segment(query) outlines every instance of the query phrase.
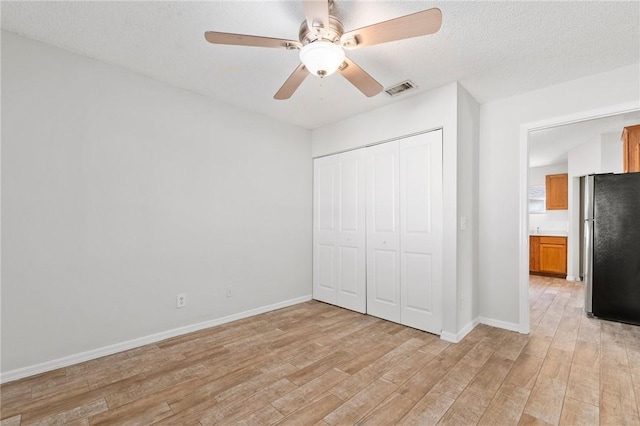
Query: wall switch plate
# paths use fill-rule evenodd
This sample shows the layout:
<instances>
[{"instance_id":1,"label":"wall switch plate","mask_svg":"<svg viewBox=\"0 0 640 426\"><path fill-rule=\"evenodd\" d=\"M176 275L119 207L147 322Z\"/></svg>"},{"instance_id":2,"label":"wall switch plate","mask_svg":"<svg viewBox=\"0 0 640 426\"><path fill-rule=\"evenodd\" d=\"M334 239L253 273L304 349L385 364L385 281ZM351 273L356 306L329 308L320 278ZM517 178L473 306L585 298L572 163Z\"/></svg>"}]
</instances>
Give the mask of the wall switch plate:
<instances>
[{"instance_id":1,"label":"wall switch plate","mask_svg":"<svg viewBox=\"0 0 640 426\"><path fill-rule=\"evenodd\" d=\"M227 287L226 292L226 297L232 297L232 287Z\"/></svg>"},{"instance_id":2,"label":"wall switch plate","mask_svg":"<svg viewBox=\"0 0 640 426\"><path fill-rule=\"evenodd\" d=\"M186 294L178 294L176 300L176 308L184 308L186 305Z\"/></svg>"}]
</instances>

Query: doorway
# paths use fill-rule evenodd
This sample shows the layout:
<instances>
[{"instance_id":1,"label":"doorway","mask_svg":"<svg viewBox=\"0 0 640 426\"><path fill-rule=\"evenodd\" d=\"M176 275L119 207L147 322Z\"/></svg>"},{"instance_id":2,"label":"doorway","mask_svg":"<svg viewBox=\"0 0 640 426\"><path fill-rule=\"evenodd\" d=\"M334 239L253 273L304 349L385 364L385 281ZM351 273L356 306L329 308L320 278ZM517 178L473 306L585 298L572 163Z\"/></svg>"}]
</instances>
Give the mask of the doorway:
<instances>
[{"instance_id":1,"label":"doorway","mask_svg":"<svg viewBox=\"0 0 640 426\"><path fill-rule=\"evenodd\" d=\"M640 120L640 109L636 103L611 106L606 108L569 115L556 117L541 121L522 124L520 134L520 235L519 292L520 332L528 334L530 330L529 309L529 237L531 229L529 214L529 172L531 149L535 149L534 145L536 136L535 132L544 132L558 135L581 131L595 133L604 123L615 124L621 133L623 126L619 126L627 121ZM600 167L585 167L581 163L582 169L574 169L567 164L567 171L569 175L569 185L568 194L569 208L567 212L567 235L568 239L567 262L567 276L573 280L579 279L580 269L580 226L579 222L580 190L579 177L583 175L603 172L602 154L598 158L600 162ZM568 144L564 147L567 153L581 144L574 141L574 145ZM597 148L591 147L597 151L598 142L592 142ZM554 146L553 139L546 146ZM602 139L599 146L602 153ZM611 133L612 129L605 132Z\"/></svg>"}]
</instances>

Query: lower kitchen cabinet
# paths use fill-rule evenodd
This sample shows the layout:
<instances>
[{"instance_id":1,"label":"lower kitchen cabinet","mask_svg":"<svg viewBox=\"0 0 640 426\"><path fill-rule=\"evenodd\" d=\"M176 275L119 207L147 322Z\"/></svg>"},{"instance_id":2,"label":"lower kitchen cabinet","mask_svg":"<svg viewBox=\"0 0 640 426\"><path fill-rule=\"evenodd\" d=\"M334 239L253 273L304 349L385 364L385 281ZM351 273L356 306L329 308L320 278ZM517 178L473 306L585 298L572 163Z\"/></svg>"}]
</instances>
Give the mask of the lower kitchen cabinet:
<instances>
[{"instance_id":1,"label":"lower kitchen cabinet","mask_svg":"<svg viewBox=\"0 0 640 426\"><path fill-rule=\"evenodd\" d=\"M529 265L530 269L530 272L540 272L540 236L530 236L530 261Z\"/></svg>"},{"instance_id":2,"label":"lower kitchen cabinet","mask_svg":"<svg viewBox=\"0 0 640 426\"><path fill-rule=\"evenodd\" d=\"M562 275L566 275L567 271L567 238L562 236L530 236L530 273L536 273Z\"/></svg>"}]
</instances>

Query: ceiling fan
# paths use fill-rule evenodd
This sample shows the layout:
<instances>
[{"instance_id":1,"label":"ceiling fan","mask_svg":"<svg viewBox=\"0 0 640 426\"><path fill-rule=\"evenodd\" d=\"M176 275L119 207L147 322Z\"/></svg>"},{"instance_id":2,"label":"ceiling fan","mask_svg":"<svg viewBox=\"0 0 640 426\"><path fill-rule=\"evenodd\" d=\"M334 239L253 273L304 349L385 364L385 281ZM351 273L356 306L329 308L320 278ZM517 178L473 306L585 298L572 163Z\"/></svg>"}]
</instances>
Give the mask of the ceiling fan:
<instances>
[{"instance_id":1,"label":"ceiling fan","mask_svg":"<svg viewBox=\"0 0 640 426\"><path fill-rule=\"evenodd\" d=\"M289 50L300 50L299 54L301 62L273 97L278 100L289 99L309 73L323 78L337 71L364 94L368 97L374 96L382 91L382 85L346 56L344 51L373 45L436 33L440 29L442 17L440 9L433 8L371 25L345 33L341 22L328 11L333 5L333 0L303 0L305 19L300 25L298 41L267 37L210 31L205 32L205 38L209 43L218 44L278 48Z\"/></svg>"}]
</instances>

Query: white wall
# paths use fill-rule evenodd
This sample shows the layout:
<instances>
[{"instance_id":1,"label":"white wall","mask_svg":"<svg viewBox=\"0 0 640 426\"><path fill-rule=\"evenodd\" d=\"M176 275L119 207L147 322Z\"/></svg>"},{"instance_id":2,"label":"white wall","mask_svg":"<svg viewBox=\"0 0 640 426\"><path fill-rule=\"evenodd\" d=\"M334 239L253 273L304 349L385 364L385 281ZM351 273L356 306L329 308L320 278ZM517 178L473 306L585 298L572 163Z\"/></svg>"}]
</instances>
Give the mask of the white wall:
<instances>
[{"instance_id":1,"label":"white wall","mask_svg":"<svg viewBox=\"0 0 640 426\"><path fill-rule=\"evenodd\" d=\"M310 132L222 104L109 65L3 32L2 48L2 373L155 333L311 295L311 218L312 168ZM187 294L187 307L176 310L176 294ZM227 286L233 287L233 298L225 297Z\"/></svg>"},{"instance_id":2,"label":"white wall","mask_svg":"<svg viewBox=\"0 0 640 426\"><path fill-rule=\"evenodd\" d=\"M601 141L599 136L594 136L592 139L572 149L568 153L568 172L570 177L577 177L595 173L600 173L602 165L602 156Z\"/></svg>"},{"instance_id":3,"label":"white wall","mask_svg":"<svg viewBox=\"0 0 640 426\"><path fill-rule=\"evenodd\" d=\"M458 270L473 270L473 258L460 259L458 248L458 199L467 197L472 199L473 183L459 183L460 177L469 178L473 171L458 171L459 148L470 149L474 142L472 131L475 124L460 127L466 132L464 138L459 141L457 120L459 87L456 82L444 87L410 97L404 100L316 129L312 133L312 148L314 157L326 155L435 128L443 128L444 248L443 285L443 335L452 340L466 324L458 324L459 318L465 319L471 317L472 313L458 315L458 293L464 286L459 287ZM465 93L461 94L461 109L470 117L477 116L473 100ZM473 229L474 217L473 202L467 208L469 226ZM466 163L473 164L473 154L463 154L459 157ZM468 276L464 288L465 294L471 292L472 282ZM472 294L464 305L470 309ZM468 235L472 235L472 230L468 230ZM458 262L464 263L458 267Z\"/></svg>"},{"instance_id":4,"label":"white wall","mask_svg":"<svg viewBox=\"0 0 640 426\"><path fill-rule=\"evenodd\" d=\"M554 164L546 166L534 167L529 167L529 186L540 185L546 185L546 176L552 174L560 174L568 172L568 163L566 162L564 163Z\"/></svg>"},{"instance_id":5,"label":"white wall","mask_svg":"<svg viewBox=\"0 0 640 426\"><path fill-rule=\"evenodd\" d=\"M606 133L601 135L601 169L603 173L622 173L624 168L623 165L623 143L621 140L621 130L620 132Z\"/></svg>"},{"instance_id":6,"label":"white wall","mask_svg":"<svg viewBox=\"0 0 640 426\"><path fill-rule=\"evenodd\" d=\"M475 100L462 86L458 84L457 97L457 110L458 158L457 169L458 173L457 192L458 225L457 244L457 280L458 284L457 295L457 327L458 331L478 317L477 294L478 250L478 178L479 130L479 105Z\"/></svg>"},{"instance_id":7,"label":"white wall","mask_svg":"<svg viewBox=\"0 0 640 426\"><path fill-rule=\"evenodd\" d=\"M479 222L479 315L502 321L506 324L519 325L519 268L520 236L519 223L520 213L519 190L520 164L519 150L520 126L523 124L634 101L640 101L639 68L637 64L609 72L587 77L516 96L483 104L480 109L480 142L479 175L480 181Z\"/></svg>"}]
</instances>

